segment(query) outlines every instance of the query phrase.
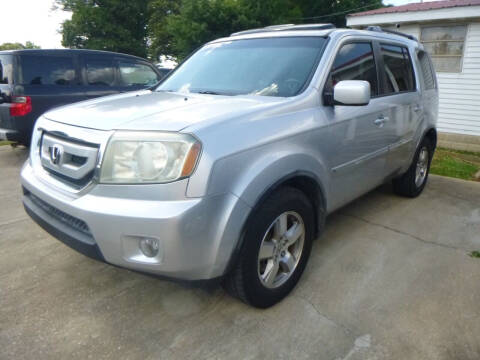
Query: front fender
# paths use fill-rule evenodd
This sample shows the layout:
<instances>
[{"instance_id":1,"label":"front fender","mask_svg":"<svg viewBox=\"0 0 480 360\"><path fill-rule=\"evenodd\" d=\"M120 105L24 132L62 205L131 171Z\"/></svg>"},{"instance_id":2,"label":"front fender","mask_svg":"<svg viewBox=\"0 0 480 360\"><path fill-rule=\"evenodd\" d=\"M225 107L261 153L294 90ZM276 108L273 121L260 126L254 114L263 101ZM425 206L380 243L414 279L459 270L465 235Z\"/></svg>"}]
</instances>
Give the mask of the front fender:
<instances>
[{"instance_id":1,"label":"front fender","mask_svg":"<svg viewBox=\"0 0 480 360\"><path fill-rule=\"evenodd\" d=\"M327 168L319 155L315 156L311 153L295 151L285 145L280 145L272 151L256 149L234 155L217 162L212 171L212 180L209 186L209 194L213 195L219 192L230 192L239 198L240 202L248 206L248 212L234 222L237 241L224 272L227 272L233 267L239 255L243 240L243 232L250 216L254 214L257 207L275 188L297 176L306 177L314 180L320 188L323 204L326 210L328 202L326 189L328 184Z\"/></svg>"},{"instance_id":2,"label":"front fender","mask_svg":"<svg viewBox=\"0 0 480 360\"><path fill-rule=\"evenodd\" d=\"M297 174L309 176L317 181L325 197L326 207L328 206L328 199L326 189L328 189L328 169L320 154L313 153L294 145L285 144L270 145L268 149L254 149L230 156L217 162L212 171L211 182L209 186L209 196L218 193L230 192L242 199L249 206L254 207L265 193L280 182Z\"/></svg>"}]
</instances>

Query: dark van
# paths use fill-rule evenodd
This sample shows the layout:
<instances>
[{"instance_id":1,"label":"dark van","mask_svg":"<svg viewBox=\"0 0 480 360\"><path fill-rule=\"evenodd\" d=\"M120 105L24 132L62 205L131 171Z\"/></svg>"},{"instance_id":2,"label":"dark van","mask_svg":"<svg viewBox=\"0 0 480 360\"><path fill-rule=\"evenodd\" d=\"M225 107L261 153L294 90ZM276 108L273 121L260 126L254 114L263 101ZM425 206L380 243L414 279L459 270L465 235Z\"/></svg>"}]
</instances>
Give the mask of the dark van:
<instances>
[{"instance_id":1,"label":"dark van","mask_svg":"<svg viewBox=\"0 0 480 360\"><path fill-rule=\"evenodd\" d=\"M138 57L110 52L90 50L65 50L24 50L0 51L0 140L8 140L29 145L32 129L37 118L51 108L96 97L151 87L160 81L162 75L157 68L146 60Z\"/></svg>"}]
</instances>

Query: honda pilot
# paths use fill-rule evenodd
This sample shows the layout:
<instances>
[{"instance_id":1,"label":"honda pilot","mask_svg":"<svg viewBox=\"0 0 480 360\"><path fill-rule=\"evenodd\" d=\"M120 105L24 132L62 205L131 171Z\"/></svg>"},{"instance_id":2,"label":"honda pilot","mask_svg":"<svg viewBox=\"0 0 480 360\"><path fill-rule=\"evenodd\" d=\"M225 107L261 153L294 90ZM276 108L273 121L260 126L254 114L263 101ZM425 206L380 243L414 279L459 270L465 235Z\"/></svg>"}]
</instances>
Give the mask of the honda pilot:
<instances>
[{"instance_id":1,"label":"honda pilot","mask_svg":"<svg viewBox=\"0 0 480 360\"><path fill-rule=\"evenodd\" d=\"M327 215L383 183L392 181L394 192L402 196L417 197L426 186L430 164L437 140L438 88L432 64L423 46L411 36L378 28L363 30L337 29L328 24L286 25L246 31L210 42L198 50L152 89L99 98L52 110L41 116L35 125L29 159L21 171L25 210L38 224L67 245L88 256L114 265L169 278L193 281L219 279L230 294L256 307L265 308L277 303L294 288L306 267L314 239L322 233Z\"/></svg>"}]
</instances>

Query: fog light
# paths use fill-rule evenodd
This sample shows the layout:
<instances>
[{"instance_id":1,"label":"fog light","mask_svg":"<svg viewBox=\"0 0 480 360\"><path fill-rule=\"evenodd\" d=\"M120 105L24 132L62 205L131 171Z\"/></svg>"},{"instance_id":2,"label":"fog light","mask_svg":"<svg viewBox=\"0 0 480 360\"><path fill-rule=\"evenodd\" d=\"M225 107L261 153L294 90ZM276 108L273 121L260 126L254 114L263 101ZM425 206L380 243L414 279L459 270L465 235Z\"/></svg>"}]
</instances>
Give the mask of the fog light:
<instances>
[{"instance_id":1,"label":"fog light","mask_svg":"<svg viewBox=\"0 0 480 360\"><path fill-rule=\"evenodd\" d=\"M158 254L159 250L159 242L157 239L149 238L142 238L139 243L139 246L143 254L148 257L154 257Z\"/></svg>"}]
</instances>

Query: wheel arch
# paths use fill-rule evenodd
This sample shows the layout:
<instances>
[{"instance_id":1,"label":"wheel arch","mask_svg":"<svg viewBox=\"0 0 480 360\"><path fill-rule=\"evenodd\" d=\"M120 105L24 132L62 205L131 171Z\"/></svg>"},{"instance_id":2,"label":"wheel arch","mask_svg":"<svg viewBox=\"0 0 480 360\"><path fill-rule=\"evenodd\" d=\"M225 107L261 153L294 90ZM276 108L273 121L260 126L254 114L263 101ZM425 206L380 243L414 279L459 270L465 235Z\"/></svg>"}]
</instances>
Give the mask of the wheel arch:
<instances>
[{"instance_id":1,"label":"wheel arch","mask_svg":"<svg viewBox=\"0 0 480 360\"><path fill-rule=\"evenodd\" d=\"M314 211L315 231L315 238L321 234L324 228L327 206L324 187L319 179L314 173L307 171L299 170L286 175L274 182L260 194L258 196L251 210L242 226L242 230L237 243L225 271L225 274L229 273L236 263L238 259L244 243L247 226L265 200L282 187L292 187L304 193L312 205Z\"/></svg>"},{"instance_id":2,"label":"wheel arch","mask_svg":"<svg viewBox=\"0 0 480 360\"><path fill-rule=\"evenodd\" d=\"M437 145L437 130L433 127L426 130L422 139L424 138L428 138L431 142L433 146L433 149L435 149Z\"/></svg>"}]
</instances>

